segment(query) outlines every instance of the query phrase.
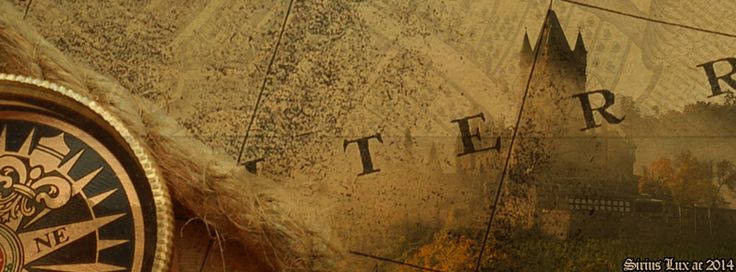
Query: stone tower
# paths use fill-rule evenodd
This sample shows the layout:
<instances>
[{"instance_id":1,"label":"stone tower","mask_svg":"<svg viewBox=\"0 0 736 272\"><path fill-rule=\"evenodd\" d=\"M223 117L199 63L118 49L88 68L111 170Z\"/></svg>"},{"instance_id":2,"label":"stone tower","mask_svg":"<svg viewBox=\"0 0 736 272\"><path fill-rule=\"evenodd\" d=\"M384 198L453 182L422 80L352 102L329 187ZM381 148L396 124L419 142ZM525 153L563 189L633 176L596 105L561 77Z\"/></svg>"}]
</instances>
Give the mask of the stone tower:
<instances>
[{"instance_id":1,"label":"stone tower","mask_svg":"<svg viewBox=\"0 0 736 272\"><path fill-rule=\"evenodd\" d=\"M569 43L554 11L550 11L545 28L533 45L526 33L523 39L520 54L521 77L525 86L536 54L537 58L518 134L523 136L519 141L519 147L529 153L530 161L524 161L523 157L516 162L524 169L532 169L536 174L530 178L539 186L540 202L544 196L558 200L542 205L551 207L562 205L566 196L590 194L601 195L606 194L620 196L636 194L636 182L633 172L635 148L630 142L613 131L602 129L581 130L585 125L579 100L572 95L586 92L586 84L587 52L582 35L578 32L574 47Z\"/></svg>"}]
</instances>

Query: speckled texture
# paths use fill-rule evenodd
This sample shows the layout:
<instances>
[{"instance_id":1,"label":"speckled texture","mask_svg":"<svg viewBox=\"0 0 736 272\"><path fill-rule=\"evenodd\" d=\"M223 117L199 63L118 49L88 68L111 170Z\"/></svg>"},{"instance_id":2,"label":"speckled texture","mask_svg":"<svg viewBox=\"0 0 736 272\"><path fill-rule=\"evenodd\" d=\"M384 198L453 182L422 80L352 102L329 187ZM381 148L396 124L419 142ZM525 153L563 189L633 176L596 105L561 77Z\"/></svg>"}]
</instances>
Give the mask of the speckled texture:
<instances>
[{"instance_id":1,"label":"speckled texture","mask_svg":"<svg viewBox=\"0 0 736 272\"><path fill-rule=\"evenodd\" d=\"M174 117L187 129L173 135L200 139L215 149L224 151L235 161L264 79L263 100L243 152L243 161L264 158L258 173L300 190L308 200L303 204L322 208L320 219L330 224L349 249L403 260L439 230L469 228L480 237L492 199L523 90L526 70L519 68L519 52L525 30L534 43L548 3L538 0L514 1L295 1L270 74L266 73L289 1L186 1L156 0L141 4L137 2L33 1L26 20L70 57L112 77L135 94L151 101L156 111ZM555 8L571 44L580 30L588 47L588 89L609 88L635 98L644 108L679 109L685 104L702 99L702 78L688 49L699 48L698 59L713 59L732 51L732 41L693 32L681 37L676 30L621 18L555 1ZM708 1L694 1L699 15L685 15L686 2L670 6L644 1L611 2L611 8L691 22L705 27L724 28L708 18L722 18L729 15L701 7ZM458 157L458 128L451 120L483 112L488 121L472 123L484 132L478 146L491 146L495 137L502 136L502 149L471 157ZM374 163L382 172L358 177L361 167L356 145L343 149L343 141L376 134L382 134L384 143L370 142ZM507 207L531 207L535 198L523 184L509 189ZM362 271L389 270L392 265L346 255L344 266ZM520 136L553 136L554 125L537 124L524 126ZM527 152L515 158L518 165L544 159L545 152ZM546 149L551 143L521 142L522 149ZM543 110L535 115L533 109L523 122L542 121ZM511 227L528 224L529 215L522 212ZM472 178L461 174L467 168L477 171ZM27 1L12 1L22 11ZM658 35L640 35L640 29L647 29Z\"/></svg>"}]
</instances>

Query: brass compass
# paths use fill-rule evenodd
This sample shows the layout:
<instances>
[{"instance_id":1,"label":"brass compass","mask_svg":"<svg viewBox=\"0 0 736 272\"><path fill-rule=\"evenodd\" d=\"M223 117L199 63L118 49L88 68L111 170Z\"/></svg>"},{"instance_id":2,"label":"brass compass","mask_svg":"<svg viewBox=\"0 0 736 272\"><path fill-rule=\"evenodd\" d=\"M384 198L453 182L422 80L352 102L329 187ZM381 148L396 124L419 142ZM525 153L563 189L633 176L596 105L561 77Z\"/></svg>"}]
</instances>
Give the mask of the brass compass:
<instances>
[{"instance_id":1,"label":"brass compass","mask_svg":"<svg viewBox=\"0 0 736 272\"><path fill-rule=\"evenodd\" d=\"M171 208L166 190L147 154L121 123L95 103L74 92L47 82L15 76L0 74L0 272L37 271L163 271L168 268L168 255L171 244Z\"/></svg>"}]
</instances>

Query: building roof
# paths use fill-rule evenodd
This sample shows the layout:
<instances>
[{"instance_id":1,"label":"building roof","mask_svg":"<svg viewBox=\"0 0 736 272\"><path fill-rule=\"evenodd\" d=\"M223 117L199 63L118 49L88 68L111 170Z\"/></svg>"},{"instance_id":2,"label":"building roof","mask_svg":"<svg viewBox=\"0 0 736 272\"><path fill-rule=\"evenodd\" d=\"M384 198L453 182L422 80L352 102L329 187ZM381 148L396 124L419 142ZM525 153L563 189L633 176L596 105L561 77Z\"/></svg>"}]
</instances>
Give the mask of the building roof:
<instances>
[{"instance_id":1,"label":"building roof","mask_svg":"<svg viewBox=\"0 0 736 272\"><path fill-rule=\"evenodd\" d=\"M544 34L544 41L539 45L547 50L544 51L555 51L555 53L563 53L561 54L587 52L581 33L579 31L574 50L571 47L567 39L563 29L556 14L552 9L550 12L545 25ZM521 51L522 54L532 55L536 50L532 50L531 43L528 35L525 31L524 39ZM539 36L543 36L541 32Z\"/></svg>"}]
</instances>

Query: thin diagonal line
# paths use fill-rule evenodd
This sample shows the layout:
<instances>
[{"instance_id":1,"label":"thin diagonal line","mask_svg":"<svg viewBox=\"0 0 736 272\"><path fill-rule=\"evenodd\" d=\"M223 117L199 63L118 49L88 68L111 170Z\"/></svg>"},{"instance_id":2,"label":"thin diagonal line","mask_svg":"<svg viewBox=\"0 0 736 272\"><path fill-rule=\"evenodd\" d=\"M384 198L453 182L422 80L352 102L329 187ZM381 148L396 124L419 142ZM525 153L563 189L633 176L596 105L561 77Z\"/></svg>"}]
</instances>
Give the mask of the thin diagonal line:
<instances>
[{"instance_id":1,"label":"thin diagonal line","mask_svg":"<svg viewBox=\"0 0 736 272\"><path fill-rule=\"evenodd\" d=\"M26 18L30 9L30 7L32 4L33 0L29 0L29 1L26 6L24 12L23 19L27 19Z\"/></svg>"},{"instance_id":2,"label":"thin diagonal line","mask_svg":"<svg viewBox=\"0 0 736 272\"><path fill-rule=\"evenodd\" d=\"M504 181L507 174L510 158L512 154L515 141L519 128L521 119L528 94L530 85L541 49L541 44L544 39L545 31L547 27L547 23L551 12L551 8L554 0L550 0L549 6L541 28L540 35L533 50L535 50L535 53L530 72L528 76L524 93L510 142L508 151L503 169L497 190L490 218L487 224L483 240L479 254L474 271L478 272L480 268L483 255L488 238L501 196L501 192L503 188Z\"/></svg>"},{"instance_id":3,"label":"thin diagonal line","mask_svg":"<svg viewBox=\"0 0 736 272\"><path fill-rule=\"evenodd\" d=\"M360 256L374 259L386 262L390 262L396 264L410 267L426 271L438 272L442 272L444 271L424 267L399 261L394 260L382 257L372 255L364 253L352 251L349 251L349 253Z\"/></svg>"},{"instance_id":4,"label":"thin diagonal line","mask_svg":"<svg viewBox=\"0 0 736 272\"><path fill-rule=\"evenodd\" d=\"M205 267L206 264L212 248L213 241L211 238L210 240L207 247L204 258L202 261L199 271L201 272L204 271Z\"/></svg>"},{"instance_id":5,"label":"thin diagonal line","mask_svg":"<svg viewBox=\"0 0 736 272\"><path fill-rule=\"evenodd\" d=\"M280 46L283 35L285 31L286 25L291 12L294 1L295 0L291 0L288 7L283 21L281 27L277 42L271 56L269 64L261 86L259 94L257 98L255 106L248 125L246 131L243 141L239 150L239 156L238 154L237 164L240 165L244 149L247 141L258 110L264 93L267 82L272 71L272 67L275 61L276 56Z\"/></svg>"},{"instance_id":6,"label":"thin diagonal line","mask_svg":"<svg viewBox=\"0 0 736 272\"><path fill-rule=\"evenodd\" d=\"M633 14L623 12L602 7L593 5L570 0L561 0L561 1L589 8L596 9L607 12L625 16L637 19L658 23L687 29L697 31L718 35L734 38L736 38L736 34L727 33L723 32L696 27L683 24L665 21Z\"/></svg>"}]
</instances>

